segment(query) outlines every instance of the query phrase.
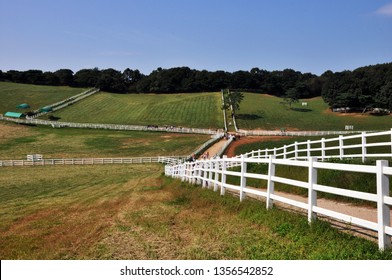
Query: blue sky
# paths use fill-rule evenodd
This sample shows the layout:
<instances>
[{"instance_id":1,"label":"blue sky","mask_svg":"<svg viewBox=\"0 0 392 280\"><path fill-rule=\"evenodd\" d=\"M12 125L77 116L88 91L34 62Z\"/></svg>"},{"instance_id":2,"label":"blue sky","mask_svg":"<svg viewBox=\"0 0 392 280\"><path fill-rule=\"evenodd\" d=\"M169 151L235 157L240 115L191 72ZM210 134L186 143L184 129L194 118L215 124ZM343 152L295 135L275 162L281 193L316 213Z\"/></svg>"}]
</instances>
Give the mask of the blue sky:
<instances>
[{"instance_id":1,"label":"blue sky","mask_svg":"<svg viewBox=\"0 0 392 280\"><path fill-rule=\"evenodd\" d=\"M203 0L66 0L0 0L0 69L4 71L13 69L18 70L39 69L45 71L54 71L65 67L74 71L86 68L112 68L122 71L126 68L137 69L146 74L159 67L166 68L185 66L195 69L212 71L221 70L229 71L246 70L257 67L271 71L290 68L303 72L321 74L327 70L337 71L352 70L358 67L374 64L392 62L392 0Z\"/></svg>"}]
</instances>

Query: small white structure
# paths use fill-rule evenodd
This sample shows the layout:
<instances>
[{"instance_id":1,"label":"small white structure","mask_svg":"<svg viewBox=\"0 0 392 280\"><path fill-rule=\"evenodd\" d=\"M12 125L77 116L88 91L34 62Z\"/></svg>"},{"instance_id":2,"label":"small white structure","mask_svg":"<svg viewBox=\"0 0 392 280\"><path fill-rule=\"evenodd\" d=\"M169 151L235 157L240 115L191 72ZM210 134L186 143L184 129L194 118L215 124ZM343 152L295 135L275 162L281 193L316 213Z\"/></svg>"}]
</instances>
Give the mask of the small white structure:
<instances>
[{"instance_id":1,"label":"small white structure","mask_svg":"<svg viewBox=\"0 0 392 280\"><path fill-rule=\"evenodd\" d=\"M345 125L345 130L353 130L354 128L354 126L352 125Z\"/></svg>"},{"instance_id":2,"label":"small white structure","mask_svg":"<svg viewBox=\"0 0 392 280\"><path fill-rule=\"evenodd\" d=\"M308 103L306 102L302 102L302 106L307 107L308 105Z\"/></svg>"},{"instance_id":3,"label":"small white structure","mask_svg":"<svg viewBox=\"0 0 392 280\"><path fill-rule=\"evenodd\" d=\"M34 154L30 155L27 155L27 160L30 161L41 161L43 160L43 156L40 154Z\"/></svg>"}]
</instances>

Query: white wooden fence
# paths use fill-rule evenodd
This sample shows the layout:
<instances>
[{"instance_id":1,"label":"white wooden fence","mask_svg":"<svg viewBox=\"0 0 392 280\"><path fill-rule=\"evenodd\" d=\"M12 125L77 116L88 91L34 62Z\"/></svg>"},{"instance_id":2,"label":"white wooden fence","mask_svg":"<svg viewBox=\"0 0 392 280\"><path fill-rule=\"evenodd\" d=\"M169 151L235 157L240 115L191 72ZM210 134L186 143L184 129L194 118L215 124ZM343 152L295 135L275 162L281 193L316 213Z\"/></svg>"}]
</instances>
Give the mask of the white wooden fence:
<instances>
[{"instance_id":1,"label":"white wooden fence","mask_svg":"<svg viewBox=\"0 0 392 280\"><path fill-rule=\"evenodd\" d=\"M79 158L57 159L28 160L0 160L0 167L19 166L35 166L58 165L90 165L113 164L133 164L152 163L179 164L189 157L183 156L159 156L157 157L144 157L122 158Z\"/></svg>"},{"instance_id":2,"label":"white wooden fence","mask_svg":"<svg viewBox=\"0 0 392 280\"><path fill-rule=\"evenodd\" d=\"M246 130L240 129L236 132L244 136L320 136L337 135L350 134L357 133L361 133L361 131L344 131L346 130L340 131L292 131L270 130Z\"/></svg>"},{"instance_id":3,"label":"white wooden fence","mask_svg":"<svg viewBox=\"0 0 392 280\"><path fill-rule=\"evenodd\" d=\"M392 130L379 132L361 132L360 134L343 136L344 135L334 138L323 138L319 140L300 142L296 142L292 144L277 148L256 150L245 154L245 156L255 158L267 158L272 154L275 158L288 159L292 159L296 160L301 159L306 159L312 157L316 157L322 161L332 158L337 158L341 159L350 158L360 158L364 163L367 158L387 158L392 157Z\"/></svg>"},{"instance_id":4,"label":"white wooden fence","mask_svg":"<svg viewBox=\"0 0 392 280\"><path fill-rule=\"evenodd\" d=\"M248 194L266 199L266 208L271 208L274 201L276 201L307 210L309 223L319 214L378 232L378 243L381 250L391 247L392 229L390 219L390 208L392 204L392 198L389 194L389 178L392 174L392 168L388 166L388 160L377 160L375 165L361 165L320 162L308 153L315 151L311 148L306 150L309 156L300 161L287 158L287 149L282 154L276 153L276 156L286 157L279 159L273 155L254 152L239 157L227 158L219 158L165 166L165 174L192 183L200 184L204 187L213 187L214 191L220 190L221 195L225 194L226 189L234 191L239 193L240 201ZM319 192L328 193L377 203L377 222L367 220L342 213L335 210L322 208L317 205L317 196ZM376 178L375 193L369 193L344 189L345 185L340 188L318 184L317 177L318 171L324 169L373 174ZM281 183L307 189L308 195L307 203L300 202L274 193L274 183ZM275 169L280 165L300 167L308 169L308 181L300 181L276 176ZM249 163L268 164L268 172L264 174L250 173L247 169ZM263 190L247 187L247 178L259 179L267 190ZM362 150L367 148L366 139L373 136L391 135L390 131L381 133L363 134L359 136L366 140L359 146ZM227 176L239 177L239 186L227 183ZM379 147L388 144L391 148L391 141L387 142L372 143L370 147ZM339 136L339 151L346 148L342 143L346 139L354 139L354 137L343 139ZM233 166L241 166L240 171L229 170ZM375 156L376 154L370 155L365 152L365 156ZM378 156L392 155L389 153ZM290 155L296 155L294 150ZM359 144L350 148L357 148ZM338 157L345 154L339 153ZM309 142L305 143L309 148Z\"/></svg>"},{"instance_id":5,"label":"white wooden fence","mask_svg":"<svg viewBox=\"0 0 392 280\"><path fill-rule=\"evenodd\" d=\"M71 105L98 92L100 91L100 89L94 88L85 91L76 95L70 97L66 99L47 106L45 107L49 107L52 108L52 111L56 111ZM39 109L33 111L33 115L32 115L27 118L36 118L40 116L49 113L47 112L42 112L41 113Z\"/></svg>"},{"instance_id":6,"label":"white wooden fence","mask_svg":"<svg viewBox=\"0 0 392 280\"><path fill-rule=\"evenodd\" d=\"M113 130L138 131L146 131L169 132L176 133L197 134L201 134L214 135L220 132L219 130L215 129L185 128L187 127L161 126L149 126L133 125L111 124L84 123L63 122L43 120L37 119L17 119L5 117L0 114L0 120L3 120L21 124L38 125L42 125L51 126L54 128L61 128L65 127L76 128L102 129Z\"/></svg>"}]
</instances>

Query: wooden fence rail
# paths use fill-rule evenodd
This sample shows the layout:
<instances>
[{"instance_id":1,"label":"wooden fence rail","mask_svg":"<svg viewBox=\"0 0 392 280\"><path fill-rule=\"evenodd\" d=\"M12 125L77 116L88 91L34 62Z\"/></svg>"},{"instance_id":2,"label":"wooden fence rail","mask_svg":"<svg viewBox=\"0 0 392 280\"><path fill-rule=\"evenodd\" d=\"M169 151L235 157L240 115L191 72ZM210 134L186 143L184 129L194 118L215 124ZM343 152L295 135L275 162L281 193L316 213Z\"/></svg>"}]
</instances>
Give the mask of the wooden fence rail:
<instances>
[{"instance_id":1,"label":"wooden fence rail","mask_svg":"<svg viewBox=\"0 0 392 280\"><path fill-rule=\"evenodd\" d=\"M339 137L316 140L312 141L296 142L292 144L277 148L256 150L245 154L247 157L258 158L268 158L271 154L276 158L299 160L315 157L322 161L332 158L337 158L341 159L350 158L361 158L363 163L368 158L387 158L392 157L392 128L391 130L379 132L362 132L359 134L345 136L341 135Z\"/></svg>"},{"instance_id":2,"label":"wooden fence rail","mask_svg":"<svg viewBox=\"0 0 392 280\"><path fill-rule=\"evenodd\" d=\"M165 166L165 174L192 183L201 185L205 187L210 187L224 195L226 190L231 190L239 193L240 201L248 194L266 199L266 208L271 208L275 200L307 211L309 223L319 214L359 226L377 232L379 248L383 250L391 247L392 226L390 220L392 201L389 190L389 178L392 174L392 168L388 166L388 160L377 160L375 165L368 165L333 163L318 161L317 157L313 157L313 151L321 152L321 159L328 158L325 154L328 145L322 145L321 150L311 147L315 143L325 143L329 141L338 141L339 145L331 148L337 149L339 153L330 157L346 158L345 149L360 149L359 157L392 156L392 152L375 154L370 154L365 150L369 147L376 147L387 146L391 149L391 141L366 143L366 138L382 136L391 137L391 131L375 133L365 133L345 137L341 136L334 139L311 141L293 144L294 151L289 151L287 146L277 149L273 149L274 154L270 154L270 150L254 151L250 153L231 158L218 158L193 162L186 162L179 164L170 164ZM335 211L317 206L317 196L320 192L373 202L377 205L377 222L367 220ZM374 193L356 191L345 189L343 185L340 188L318 184L317 176L321 169L373 174L377 180L374 189ZM296 187L307 189L308 193L307 203L302 202L279 195L274 192L274 183L281 183ZM277 176L275 172L277 166L281 165L305 168L308 172L308 181L295 180ZM267 174L251 173L246 166L251 163L268 165ZM259 179L266 190L251 188L247 186L247 179ZM351 145L344 145L345 140L355 139L359 137L362 143ZM227 176L237 177L238 184L227 184ZM240 171L233 171L232 166L241 166ZM300 150L298 146L306 144L306 149ZM307 156L299 156L298 153L305 153ZM288 159L290 154L293 159Z\"/></svg>"},{"instance_id":3,"label":"wooden fence rail","mask_svg":"<svg viewBox=\"0 0 392 280\"><path fill-rule=\"evenodd\" d=\"M150 126L132 125L110 124L84 123L61 122L36 119L16 119L5 117L0 114L0 120L3 120L21 124L36 125L42 125L51 126L54 128L60 128L64 127L77 128L101 129L114 130L137 131L144 131L167 132L176 133L197 134L201 134L214 135L221 132L220 130L214 129L186 128L187 127L161 126Z\"/></svg>"},{"instance_id":4,"label":"wooden fence rail","mask_svg":"<svg viewBox=\"0 0 392 280\"><path fill-rule=\"evenodd\" d=\"M176 164L183 162L186 158L190 158L186 156L160 156L156 157L145 157L123 158L79 158L57 159L28 160L0 160L0 167L19 166L35 166L58 165L89 165L112 164L132 164L153 163Z\"/></svg>"},{"instance_id":5,"label":"wooden fence rail","mask_svg":"<svg viewBox=\"0 0 392 280\"><path fill-rule=\"evenodd\" d=\"M56 111L71 105L98 92L100 91L100 89L94 88L85 91L76 95L70 97L66 99L47 106L45 107L49 107L52 108L52 111ZM36 118L38 117L48 113L49 112L40 112L40 109L38 109L33 111L33 115L32 115L26 118L31 119Z\"/></svg>"}]
</instances>

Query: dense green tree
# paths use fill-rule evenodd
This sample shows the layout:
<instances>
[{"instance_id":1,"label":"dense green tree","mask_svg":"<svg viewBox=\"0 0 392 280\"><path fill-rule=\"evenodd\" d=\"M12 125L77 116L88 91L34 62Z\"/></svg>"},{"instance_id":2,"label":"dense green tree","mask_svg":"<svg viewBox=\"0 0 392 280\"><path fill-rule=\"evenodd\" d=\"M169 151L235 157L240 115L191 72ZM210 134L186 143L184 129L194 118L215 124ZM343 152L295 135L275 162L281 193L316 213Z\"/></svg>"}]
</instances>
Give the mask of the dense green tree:
<instances>
[{"instance_id":1,"label":"dense green tree","mask_svg":"<svg viewBox=\"0 0 392 280\"><path fill-rule=\"evenodd\" d=\"M59 81L59 84L63 86L72 86L74 82L74 78L73 74L74 74L72 70L68 69L60 69L54 72L54 74L58 77Z\"/></svg>"}]
</instances>

